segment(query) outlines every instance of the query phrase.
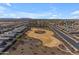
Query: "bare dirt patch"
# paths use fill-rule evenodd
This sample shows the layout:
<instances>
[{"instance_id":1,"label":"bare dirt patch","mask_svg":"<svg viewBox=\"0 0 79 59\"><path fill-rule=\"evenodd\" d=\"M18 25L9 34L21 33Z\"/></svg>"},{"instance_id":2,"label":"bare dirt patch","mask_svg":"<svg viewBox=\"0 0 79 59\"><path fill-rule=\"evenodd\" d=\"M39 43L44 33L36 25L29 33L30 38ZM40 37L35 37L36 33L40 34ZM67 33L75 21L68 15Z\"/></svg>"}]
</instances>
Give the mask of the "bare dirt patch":
<instances>
[{"instance_id":1,"label":"bare dirt patch","mask_svg":"<svg viewBox=\"0 0 79 59\"><path fill-rule=\"evenodd\" d=\"M55 37L53 32L51 31L39 28L30 28L32 29L27 32L26 33L27 36L40 40L43 42L43 46L52 47L56 47L60 45L61 44L63 43L61 42ZM41 33L41 34L40 35L40 33Z\"/></svg>"}]
</instances>

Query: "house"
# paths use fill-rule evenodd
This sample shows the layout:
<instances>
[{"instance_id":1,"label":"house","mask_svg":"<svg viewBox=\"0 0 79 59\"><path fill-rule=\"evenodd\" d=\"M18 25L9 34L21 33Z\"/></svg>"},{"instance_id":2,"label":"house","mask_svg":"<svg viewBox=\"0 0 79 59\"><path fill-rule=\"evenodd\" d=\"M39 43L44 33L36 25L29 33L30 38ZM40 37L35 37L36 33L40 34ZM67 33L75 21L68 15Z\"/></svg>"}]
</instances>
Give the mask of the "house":
<instances>
[{"instance_id":1,"label":"house","mask_svg":"<svg viewBox=\"0 0 79 59\"><path fill-rule=\"evenodd\" d=\"M0 35L1 36L13 38L16 37L17 33L11 31L7 31L9 32L6 32Z\"/></svg>"},{"instance_id":2,"label":"house","mask_svg":"<svg viewBox=\"0 0 79 59\"><path fill-rule=\"evenodd\" d=\"M6 47L5 46L7 43L4 41L0 41L0 48Z\"/></svg>"},{"instance_id":3,"label":"house","mask_svg":"<svg viewBox=\"0 0 79 59\"><path fill-rule=\"evenodd\" d=\"M12 31L18 33L22 33L24 31L25 27L23 26L16 28Z\"/></svg>"}]
</instances>

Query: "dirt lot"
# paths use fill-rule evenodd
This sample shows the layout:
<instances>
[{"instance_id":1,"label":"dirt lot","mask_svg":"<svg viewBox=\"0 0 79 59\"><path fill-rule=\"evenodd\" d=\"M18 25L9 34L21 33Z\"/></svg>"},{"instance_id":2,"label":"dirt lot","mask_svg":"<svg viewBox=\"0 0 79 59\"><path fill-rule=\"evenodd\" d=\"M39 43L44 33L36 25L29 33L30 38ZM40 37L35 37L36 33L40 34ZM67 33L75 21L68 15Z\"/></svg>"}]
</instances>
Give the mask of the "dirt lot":
<instances>
[{"instance_id":1,"label":"dirt lot","mask_svg":"<svg viewBox=\"0 0 79 59\"><path fill-rule=\"evenodd\" d=\"M27 40L25 39L21 39L23 40L19 41L6 52L9 52L5 54L6 56L6 54L9 55L70 55L70 53L61 51L61 50L56 47L51 48L44 46L41 44L42 42L38 40L36 40L32 38L33 39L29 38Z\"/></svg>"},{"instance_id":2,"label":"dirt lot","mask_svg":"<svg viewBox=\"0 0 79 59\"><path fill-rule=\"evenodd\" d=\"M56 38L54 37L54 33L51 31L39 28L31 28L31 30L27 32L26 31L27 36L37 39L42 41L44 46L51 47L57 47L59 45L63 43L61 42ZM45 33L40 33L42 34L36 33L34 32L37 31L45 31Z\"/></svg>"}]
</instances>

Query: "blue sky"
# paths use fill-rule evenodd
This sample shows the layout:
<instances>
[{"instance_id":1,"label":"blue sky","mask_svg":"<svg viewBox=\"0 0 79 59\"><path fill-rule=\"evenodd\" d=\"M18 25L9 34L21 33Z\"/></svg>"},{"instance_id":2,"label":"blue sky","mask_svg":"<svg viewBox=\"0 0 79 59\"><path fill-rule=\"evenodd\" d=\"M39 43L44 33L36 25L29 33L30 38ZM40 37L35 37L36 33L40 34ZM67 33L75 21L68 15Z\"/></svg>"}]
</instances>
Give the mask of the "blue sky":
<instances>
[{"instance_id":1,"label":"blue sky","mask_svg":"<svg viewBox=\"0 0 79 59\"><path fill-rule=\"evenodd\" d=\"M49 19L74 19L72 18L77 19L79 19L79 4L75 3L70 4L72 3L67 4L69 3L0 3L0 18L34 18Z\"/></svg>"}]
</instances>

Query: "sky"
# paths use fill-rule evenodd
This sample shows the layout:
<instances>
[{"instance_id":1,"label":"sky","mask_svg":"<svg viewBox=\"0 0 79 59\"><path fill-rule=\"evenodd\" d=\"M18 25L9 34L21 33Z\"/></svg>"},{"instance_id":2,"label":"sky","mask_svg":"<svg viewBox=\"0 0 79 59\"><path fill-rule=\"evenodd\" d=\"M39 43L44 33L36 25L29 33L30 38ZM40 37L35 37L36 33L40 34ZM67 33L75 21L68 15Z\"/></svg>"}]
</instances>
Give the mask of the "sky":
<instances>
[{"instance_id":1,"label":"sky","mask_svg":"<svg viewBox=\"0 0 79 59\"><path fill-rule=\"evenodd\" d=\"M46 19L79 19L79 4L77 3L0 3L0 18L31 18Z\"/></svg>"}]
</instances>

